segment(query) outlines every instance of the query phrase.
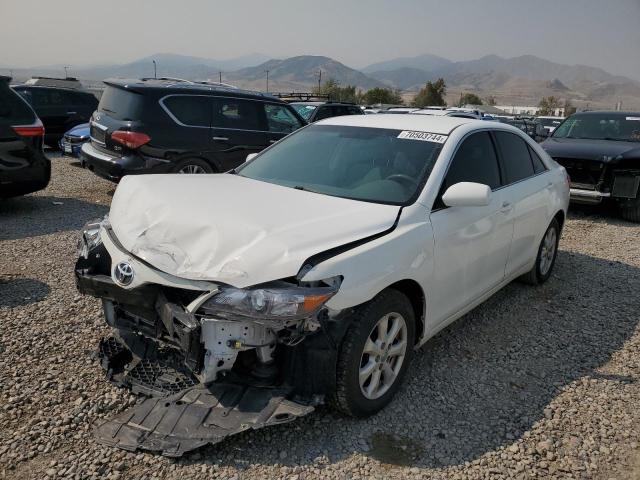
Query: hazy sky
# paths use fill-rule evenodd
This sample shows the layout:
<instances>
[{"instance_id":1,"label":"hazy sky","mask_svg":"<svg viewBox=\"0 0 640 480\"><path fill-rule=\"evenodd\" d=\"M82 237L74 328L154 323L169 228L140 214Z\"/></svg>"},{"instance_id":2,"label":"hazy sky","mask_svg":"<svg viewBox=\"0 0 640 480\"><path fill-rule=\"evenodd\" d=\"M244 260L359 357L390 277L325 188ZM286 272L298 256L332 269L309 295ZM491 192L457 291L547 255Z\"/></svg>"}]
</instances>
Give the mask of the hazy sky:
<instances>
[{"instance_id":1,"label":"hazy sky","mask_svg":"<svg viewBox=\"0 0 640 480\"><path fill-rule=\"evenodd\" d=\"M433 53L454 60L466 60L493 53L503 56L531 54L562 63L578 63L601 67L610 72L640 79L640 0L314 0L224 0L34 0L22 1L0 0L0 65L20 67L67 63L73 65L108 63L125 63L154 53L167 52L221 59L257 52L277 57L305 54L327 55L355 68L394 57Z\"/></svg>"}]
</instances>

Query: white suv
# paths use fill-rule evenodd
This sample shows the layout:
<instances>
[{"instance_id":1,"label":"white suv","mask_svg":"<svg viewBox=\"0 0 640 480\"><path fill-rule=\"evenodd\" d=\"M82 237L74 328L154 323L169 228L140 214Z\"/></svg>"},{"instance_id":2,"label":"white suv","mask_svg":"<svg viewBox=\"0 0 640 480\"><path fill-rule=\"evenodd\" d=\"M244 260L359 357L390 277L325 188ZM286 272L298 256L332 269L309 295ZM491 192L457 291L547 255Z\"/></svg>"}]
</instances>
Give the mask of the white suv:
<instances>
[{"instance_id":1,"label":"white suv","mask_svg":"<svg viewBox=\"0 0 640 480\"><path fill-rule=\"evenodd\" d=\"M359 417L371 415L389 403L402 381L415 348L519 276L532 284L544 283L551 274L569 200L567 173L519 129L499 123L448 117L383 115L330 118L294 132L230 173L214 175L154 175L125 177L115 191L109 218L85 228L76 273L80 291L103 298L106 319L116 335L100 352L113 380L152 395L174 394L172 402L152 404L154 409L211 404L180 391L185 385L217 397L233 385L276 392L279 417L271 411L256 416L267 420L257 426L293 419L324 399L344 413ZM135 371L140 362L162 363L161 349L170 351L189 381L172 389L161 378L143 380ZM164 449L176 431L152 442L146 433L120 440L128 448ZM225 435L257 425L246 419L247 399L226 404L242 419L232 428L227 417ZM219 441L223 434L209 435L202 424L198 444ZM127 424L132 431L149 432L156 427L134 423ZM187 449L183 433L180 448Z\"/></svg>"}]
</instances>

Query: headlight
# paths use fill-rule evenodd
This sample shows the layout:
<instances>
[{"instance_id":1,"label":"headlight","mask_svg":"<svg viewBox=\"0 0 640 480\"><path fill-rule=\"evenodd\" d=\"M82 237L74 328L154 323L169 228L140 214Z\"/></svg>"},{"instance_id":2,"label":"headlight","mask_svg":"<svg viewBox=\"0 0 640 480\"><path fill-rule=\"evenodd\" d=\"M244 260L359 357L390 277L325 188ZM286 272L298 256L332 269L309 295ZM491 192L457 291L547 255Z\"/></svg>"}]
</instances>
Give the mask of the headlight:
<instances>
[{"instance_id":1,"label":"headlight","mask_svg":"<svg viewBox=\"0 0 640 480\"><path fill-rule=\"evenodd\" d=\"M78 243L77 255L87 259L90 251L102 243L100 236L100 228L103 220L95 220L88 223L83 227L81 237Z\"/></svg>"},{"instance_id":2,"label":"headlight","mask_svg":"<svg viewBox=\"0 0 640 480\"><path fill-rule=\"evenodd\" d=\"M313 315L333 296L337 293L339 286L339 281L331 282L331 286L307 287L292 286L284 281L246 289L224 288L200 307L204 312L232 319L245 320L249 319L257 321L264 320L285 322L307 318Z\"/></svg>"}]
</instances>

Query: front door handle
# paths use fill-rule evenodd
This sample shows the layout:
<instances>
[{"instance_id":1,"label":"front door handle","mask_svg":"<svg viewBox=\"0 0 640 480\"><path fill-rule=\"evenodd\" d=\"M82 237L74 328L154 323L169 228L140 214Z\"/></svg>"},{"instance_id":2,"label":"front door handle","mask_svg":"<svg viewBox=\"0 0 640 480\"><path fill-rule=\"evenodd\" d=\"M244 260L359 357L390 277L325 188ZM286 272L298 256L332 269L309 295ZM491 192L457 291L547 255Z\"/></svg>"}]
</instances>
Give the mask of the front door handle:
<instances>
[{"instance_id":1,"label":"front door handle","mask_svg":"<svg viewBox=\"0 0 640 480\"><path fill-rule=\"evenodd\" d=\"M74 111L67 111L69 112L65 112L69 115L74 115L78 113Z\"/></svg>"},{"instance_id":2,"label":"front door handle","mask_svg":"<svg viewBox=\"0 0 640 480\"><path fill-rule=\"evenodd\" d=\"M229 138L227 137L213 137L213 140L216 141L225 141L223 142L229 141Z\"/></svg>"},{"instance_id":3,"label":"front door handle","mask_svg":"<svg viewBox=\"0 0 640 480\"><path fill-rule=\"evenodd\" d=\"M513 207L511 203L507 201L505 201L502 203L501 212L506 213L510 212L511 211Z\"/></svg>"},{"instance_id":4,"label":"front door handle","mask_svg":"<svg viewBox=\"0 0 640 480\"><path fill-rule=\"evenodd\" d=\"M273 139L268 141L270 142L268 143L273 144L275 143L279 140L275 140Z\"/></svg>"}]
</instances>

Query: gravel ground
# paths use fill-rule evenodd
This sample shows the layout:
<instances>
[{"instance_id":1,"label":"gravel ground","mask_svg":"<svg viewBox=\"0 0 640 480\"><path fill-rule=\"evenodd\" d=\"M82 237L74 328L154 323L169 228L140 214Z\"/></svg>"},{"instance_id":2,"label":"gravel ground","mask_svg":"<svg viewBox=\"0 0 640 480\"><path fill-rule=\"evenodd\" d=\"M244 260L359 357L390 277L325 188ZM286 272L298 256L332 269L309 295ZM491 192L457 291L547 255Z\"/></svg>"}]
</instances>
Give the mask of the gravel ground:
<instances>
[{"instance_id":1,"label":"gravel ground","mask_svg":"<svg viewBox=\"0 0 640 480\"><path fill-rule=\"evenodd\" d=\"M548 283L537 289L514 283L427 343L415 357L405 385L388 408L366 421L345 418L325 408L291 424L242 434L175 460L145 453L130 453L97 445L90 435L95 422L133 405L135 398L106 382L97 363L89 358L100 337L107 333L98 301L76 293L72 272L78 230L86 221L106 214L114 187L64 159L55 159L51 187L37 194L0 202L0 478L177 478L291 478L549 478L640 479L640 225L628 224L595 210L574 212L567 222L554 275Z\"/></svg>"}]
</instances>

